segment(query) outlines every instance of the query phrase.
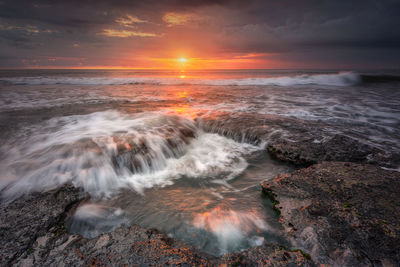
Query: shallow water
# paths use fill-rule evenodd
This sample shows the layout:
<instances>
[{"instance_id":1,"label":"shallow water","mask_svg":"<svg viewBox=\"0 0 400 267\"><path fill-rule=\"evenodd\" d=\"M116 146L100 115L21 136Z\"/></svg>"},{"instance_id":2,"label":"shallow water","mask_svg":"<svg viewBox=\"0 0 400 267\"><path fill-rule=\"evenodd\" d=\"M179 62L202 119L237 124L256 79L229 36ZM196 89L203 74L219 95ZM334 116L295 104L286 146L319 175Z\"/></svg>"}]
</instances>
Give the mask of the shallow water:
<instances>
[{"instance_id":1,"label":"shallow water","mask_svg":"<svg viewBox=\"0 0 400 267\"><path fill-rule=\"evenodd\" d=\"M111 231L120 225L132 223L148 228L156 228L165 231L168 235L185 241L213 255L219 255L233 251L238 251L257 245L261 245L264 239L283 244L288 244L283 232L278 222L278 217L272 209L272 204L260 191L259 182L265 179L270 179L277 173L293 170L291 167L274 162L263 152L257 152L248 158L249 165L243 172L231 180L225 182L226 176L222 174L212 177L195 177L186 176L177 180L171 185L164 187L155 187L144 191L143 195L126 190L115 198L83 204L78 210L78 214L69 220L67 226L71 232L82 234L87 237L94 237L102 231L106 232ZM86 210L97 213L88 217ZM80 209L85 210L80 214Z\"/></svg>"},{"instance_id":2,"label":"shallow water","mask_svg":"<svg viewBox=\"0 0 400 267\"><path fill-rule=\"evenodd\" d=\"M273 114L301 119L323 121L337 131L379 148L395 151L400 148L400 100L399 79L379 73L364 75L352 72L268 71L200 71L194 72L136 71L0 71L0 120L2 144L0 148L0 188L3 201L10 201L23 194L57 188L68 182L87 191L93 197L90 202L82 204L68 222L68 230L89 237L93 237L125 224L136 224L148 228L157 228L215 255L245 249L262 243L264 239L281 243L286 242L271 203L260 194L259 183L279 173L291 171L293 167L271 160L264 150L265 144L240 143L216 134L206 133L195 123L195 119L221 112Z\"/></svg>"}]
</instances>

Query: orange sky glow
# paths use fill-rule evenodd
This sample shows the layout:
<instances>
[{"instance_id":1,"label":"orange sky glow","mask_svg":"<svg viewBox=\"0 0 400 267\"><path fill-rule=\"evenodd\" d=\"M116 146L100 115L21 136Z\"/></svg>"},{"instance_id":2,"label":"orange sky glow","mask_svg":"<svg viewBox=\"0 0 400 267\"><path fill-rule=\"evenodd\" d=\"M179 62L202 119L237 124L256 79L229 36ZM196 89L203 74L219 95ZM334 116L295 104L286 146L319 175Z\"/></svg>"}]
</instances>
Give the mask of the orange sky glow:
<instances>
[{"instance_id":1,"label":"orange sky glow","mask_svg":"<svg viewBox=\"0 0 400 267\"><path fill-rule=\"evenodd\" d=\"M76 66L63 67L63 68L74 69L159 69L182 70L218 69L248 69L277 68L277 67L281 68L290 67L290 64L272 59L273 60L259 59L258 60L257 55L243 55L230 58L201 58L181 56L173 58L147 58L143 57L135 58L130 58L122 60L112 60L112 64L102 65L90 65L84 64L85 60L84 58L80 59L69 59L72 61L80 61L81 63ZM34 68L45 68L56 69L60 67L49 65L33 65L25 67ZM56 62L60 60L64 60L64 58L59 58L47 58L48 61Z\"/></svg>"},{"instance_id":2,"label":"orange sky glow","mask_svg":"<svg viewBox=\"0 0 400 267\"><path fill-rule=\"evenodd\" d=\"M167 12L161 15L159 23L153 22L151 18L141 17L131 14L126 14L119 17L110 24L96 31L95 35L99 40L99 44L88 44L81 41L74 40L68 48L62 52L69 56L56 53L52 56L43 55L31 60L27 59L22 61L24 68L41 68L94 69L161 69L184 70L215 69L250 69L273 68L289 68L290 64L281 60L273 53L236 52L226 47L226 43L237 43L228 33L220 33L215 25L209 23L210 16L202 13L189 13ZM38 28L36 34L41 34ZM181 61L182 57L186 60Z\"/></svg>"},{"instance_id":3,"label":"orange sky glow","mask_svg":"<svg viewBox=\"0 0 400 267\"><path fill-rule=\"evenodd\" d=\"M170 69L174 70L225 69L343 69L366 68L399 68L398 33L395 26L398 19L394 3L381 4L378 13L376 1L341 2L333 4L329 2L277 1L200 1L194 0L160 1L122 1L81 1L10 1L5 1L5 8L0 8L0 50L2 54L0 68L105 69ZM186 58L182 63L179 58Z\"/></svg>"}]
</instances>

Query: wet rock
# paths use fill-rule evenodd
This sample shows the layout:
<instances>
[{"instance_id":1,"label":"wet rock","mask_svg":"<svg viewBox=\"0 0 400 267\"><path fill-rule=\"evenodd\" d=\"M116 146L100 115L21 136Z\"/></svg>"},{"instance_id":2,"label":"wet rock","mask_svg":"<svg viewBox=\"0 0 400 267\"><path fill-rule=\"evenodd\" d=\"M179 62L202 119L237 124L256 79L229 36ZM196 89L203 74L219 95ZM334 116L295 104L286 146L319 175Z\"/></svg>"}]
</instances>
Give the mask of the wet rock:
<instances>
[{"instance_id":1,"label":"wet rock","mask_svg":"<svg viewBox=\"0 0 400 267\"><path fill-rule=\"evenodd\" d=\"M267 149L272 156L280 160L290 162L299 165L309 165L323 161L333 161L366 162L379 164L385 166L391 166L389 155L385 158L380 156L383 152L376 148L369 146L347 136L337 134L331 137L325 137L326 141L319 143L314 143L313 140L300 139L300 141L292 142L282 139L273 141L269 144Z\"/></svg>"},{"instance_id":2,"label":"wet rock","mask_svg":"<svg viewBox=\"0 0 400 267\"><path fill-rule=\"evenodd\" d=\"M153 140L148 140L143 136L128 135L124 134L112 136L113 140L117 145L117 154L112 157L112 161L118 172L128 169L133 173L143 172L152 167L152 165L156 159L161 157L170 158L174 157L177 158L181 157L184 153L184 147L190 143L197 136L196 129L191 125L179 124L177 120L177 125L173 126L168 125L157 128L154 132L162 141L154 147L151 144Z\"/></svg>"},{"instance_id":3,"label":"wet rock","mask_svg":"<svg viewBox=\"0 0 400 267\"><path fill-rule=\"evenodd\" d=\"M78 235L70 235L66 233L60 236L53 232L50 232L35 243L33 253L21 257L16 265L53 266L58 266L62 265L71 266L93 265L100 266L139 266L162 265L181 265L185 266L200 265L209 265L215 262L216 259L204 254L184 245L183 243L176 241L157 231L149 231L137 226L131 226L129 227L121 227L110 233L104 234L94 239L85 239Z\"/></svg>"},{"instance_id":4,"label":"wet rock","mask_svg":"<svg viewBox=\"0 0 400 267\"><path fill-rule=\"evenodd\" d=\"M284 225L295 246L301 248L310 253L312 258L316 263L343 266L397 266L400 260L400 173L386 170L370 165L340 162L324 162L305 169L301 169L295 172L276 176L273 180L262 182L263 191L274 201L275 205L281 216L281 221Z\"/></svg>"},{"instance_id":5,"label":"wet rock","mask_svg":"<svg viewBox=\"0 0 400 267\"><path fill-rule=\"evenodd\" d=\"M367 142L363 142L364 138L357 136L351 132L341 132L331 126L319 121L309 121L293 118L275 115L267 115L255 113L239 113L235 114L227 113L220 113L202 117L203 118L197 120L198 125L207 131L218 133L236 140L249 142L257 144L264 142L267 144L267 149L271 156L280 160L303 166L308 166L315 163L325 161L346 161L373 164L388 167L392 167L397 168L400 164L400 155L397 150L389 149L384 150Z\"/></svg>"},{"instance_id":6,"label":"wet rock","mask_svg":"<svg viewBox=\"0 0 400 267\"><path fill-rule=\"evenodd\" d=\"M219 258L203 253L174 239L155 229L147 230L137 226L121 227L110 233L102 235L94 239L86 239L76 235L70 235L66 233L59 235L53 230L38 239L31 249L19 258L16 266L58 266L62 265L73 266L89 265L104 266L162 266L167 265L178 266L215 266L219 265L238 266L253 266L257 265L280 266L315 266L308 254L300 250L289 250L274 244L267 244L239 253L231 253Z\"/></svg>"},{"instance_id":7,"label":"wet rock","mask_svg":"<svg viewBox=\"0 0 400 267\"><path fill-rule=\"evenodd\" d=\"M80 266L85 265L108 266L117 266L124 265L133 266L174 265L189 266L198 265L207 266L226 265L233 266L238 264L251 266L260 263L276 266L313 266L313 262L298 250L293 251L274 245L266 245L238 253L232 253L220 258L215 257L204 253L155 229L145 229L138 226L123 226L109 233L103 234L93 239L88 239L78 235L68 233L65 227L65 219L74 212L76 207L82 201L87 201L87 196L78 189L68 185L56 190L24 196L8 204L4 203L1 207L0 226L0 246L1 266Z\"/></svg>"},{"instance_id":8,"label":"wet rock","mask_svg":"<svg viewBox=\"0 0 400 267\"><path fill-rule=\"evenodd\" d=\"M311 259L310 255L299 249L291 250L282 246L275 244L269 244L267 243L262 246L254 247L242 252L238 253L231 253L227 254L222 257L223 262L228 263L229 266L286 266L290 267L301 266L316 266L314 262Z\"/></svg>"},{"instance_id":9,"label":"wet rock","mask_svg":"<svg viewBox=\"0 0 400 267\"><path fill-rule=\"evenodd\" d=\"M65 186L59 189L44 193L34 193L28 196L24 196L10 203L2 203L0 207L0 266L5 266L9 265L13 262L25 252L31 250L33 244L37 238L47 233L48 229L56 225L62 224L66 214L76 203L85 197L80 190L71 186Z\"/></svg>"}]
</instances>

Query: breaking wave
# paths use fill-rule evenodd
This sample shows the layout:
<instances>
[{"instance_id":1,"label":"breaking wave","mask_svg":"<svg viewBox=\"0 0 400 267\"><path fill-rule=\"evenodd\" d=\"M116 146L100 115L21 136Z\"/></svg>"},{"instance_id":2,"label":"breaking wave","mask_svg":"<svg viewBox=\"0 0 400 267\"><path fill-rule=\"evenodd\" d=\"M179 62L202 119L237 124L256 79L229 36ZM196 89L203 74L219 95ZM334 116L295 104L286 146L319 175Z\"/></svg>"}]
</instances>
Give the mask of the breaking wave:
<instances>
[{"instance_id":1,"label":"breaking wave","mask_svg":"<svg viewBox=\"0 0 400 267\"><path fill-rule=\"evenodd\" d=\"M54 189L68 182L72 182L75 186L83 188L93 196L102 197L112 196L122 188L131 188L140 193L147 188L172 184L173 180L181 177L221 179L230 179L241 173L248 166L244 156L261 148L252 145L239 143L216 134L205 133L196 127L192 121L181 117L158 113L142 113L138 115L130 115L111 110L84 115L69 116L51 119L36 129L32 129L29 137L1 147L2 155L7 155L1 163L0 188L4 199L16 198L25 193Z\"/></svg>"},{"instance_id":2,"label":"breaking wave","mask_svg":"<svg viewBox=\"0 0 400 267\"><path fill-rule=\"evenodd\" d=\"M361 76L358 74L350 72L341 72L334 74L325 74L303 75L277 77L259 78L218 79L205 79L187 78L183 79L179 78L164 78L134 77L54 77L24 77L2 78L0 81L16 85L54 85L58 84L73 85L113 85L136 84L174 85L186 84L220 86L257 86L264 85L285 86L308 85L344 86L354 85L361 82Z\"/></svg>"}]
</instances>

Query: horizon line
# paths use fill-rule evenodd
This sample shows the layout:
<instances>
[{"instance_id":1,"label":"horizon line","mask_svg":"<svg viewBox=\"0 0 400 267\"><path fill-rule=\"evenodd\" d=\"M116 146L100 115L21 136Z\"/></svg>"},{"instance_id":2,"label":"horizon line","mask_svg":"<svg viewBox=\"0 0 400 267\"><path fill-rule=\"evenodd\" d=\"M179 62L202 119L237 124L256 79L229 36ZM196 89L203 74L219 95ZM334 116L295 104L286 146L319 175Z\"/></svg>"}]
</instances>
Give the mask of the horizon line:
<instances>
[{"instance_id":1,"label":"horizon line","mask_svg":"<svg viewBox=\"0 0 400 267\"><path fill-rule=\"evenodd\" d=\"M296 71L294 70L299 70L306 71L304 70L315 71L344 71L377 70L400 70L400 68L204 68L184 69L182 70L174 68L136 68L114 67L105 67L107 68L99 67L89 67L85 68L67 67L33 67L35 68L29 67L18 67L12 68L4 67L0 67L0 71L15 70L126 70L149 71L170 71L179 72L202 71L224 71L231 70L229 71L242 70L291 70Z\"/></svg>"}]
</instances>

